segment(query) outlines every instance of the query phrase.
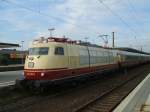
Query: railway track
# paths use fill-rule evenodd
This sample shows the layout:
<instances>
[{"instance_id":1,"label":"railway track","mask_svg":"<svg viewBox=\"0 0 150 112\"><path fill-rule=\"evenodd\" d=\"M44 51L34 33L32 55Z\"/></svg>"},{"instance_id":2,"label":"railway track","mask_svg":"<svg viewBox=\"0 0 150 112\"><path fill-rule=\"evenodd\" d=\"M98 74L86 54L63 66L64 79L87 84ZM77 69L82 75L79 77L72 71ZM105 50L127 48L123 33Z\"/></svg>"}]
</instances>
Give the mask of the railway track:
<instances>
[{"instance_id":1,"label":"railway track","mask_svg":"<svg viewBox=\"0 0 150 112\"><path fill-rule=\"evenodd\" d=\"M121 100L138 84L139 84L150 71L149 69L150 65L149 63L148 65L144 65L140 67L134 68L130 70L127 71L127 75L126 72L122 73L116 73L109 75L110 74L105 75L99 79L89 82L91 81L86 81L86 83L84 84L79 84L79 86L75 87L72 86L67 88L65 87L60 87L57 89L63 89L63 91L58 91L51 93L51 92L45 95L38 96L34 95L27 94L27 96L25 95L27 97L22 97L22 96L17 98L17 101L15 100L11 101L13 102L8 102L8 104L2 106L2 108L0 105L0 112L42 112L50 112L48 111L55 112L96 112L94 111L107 112L112 111ZM16 97L15 93L12 93L15 95L12 97ZM122 89L124 90L119 90Z\"/></svg>"},{"instance_id":2,"label":"railway track","mask_svg":"<svg viewBox=\"0 0 150 112\"><path fill-rule=\"evenodd\" d=\"M96 97L98 98L93 99L85 104L81 105L81 107L80 107L74 112L112 112L119 103L134 89L141 80L141 78L144 78L144 76L142 75L137 74L137 75L126 81L111 89L99 96Z\"/></svg>"}]
</instances>

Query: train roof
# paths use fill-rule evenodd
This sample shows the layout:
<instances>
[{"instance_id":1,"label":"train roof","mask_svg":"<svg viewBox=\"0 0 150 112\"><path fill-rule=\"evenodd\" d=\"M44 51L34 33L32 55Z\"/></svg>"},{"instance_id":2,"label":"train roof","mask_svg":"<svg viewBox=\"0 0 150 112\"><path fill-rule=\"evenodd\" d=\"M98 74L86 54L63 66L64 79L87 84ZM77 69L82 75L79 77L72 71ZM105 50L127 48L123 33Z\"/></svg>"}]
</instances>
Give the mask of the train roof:
<instances>
[{"instance_id":1,"label":"train roof","mask_svg":"<svg viewBox=\"0 0 150 112\"><path fill-rule=\"evenodd\" d=\"M125 47L120 47L116 48L110 48L112 49L124 51L135 53L146 54L146 55L150 55L150 53L145 52L141 51L140 51L136 49Z\"/></svg>"},{"instance_id":2,"label":"train roof","mask_svg":"<svg viewBox=\"0 0 150 112\"><path fill-rule=\"evenodd\" d=\"M96 44L92 44L89 42L87 42L79 40L78 41L69 39L70 38L61 37L63 38L53 37L47 37L49 38L40 37L40 39L37 39L32 42L39 42L40 43L44 41L49 42L56 42L65 43L79 45L87 46L92 47L103 48L104 49L117 50L129 52L134 53L138 53L143 54L150 55L150 53L145 52L137 50L132 48L122 47L113 48L107 47L103 47Z\"/></svg>"},{"instance_id":3,"label":"train roof","mask_svg":"<svg viewBox=\"0 0 150 112\"><path fill-rule=\"evenodd\" d=\"M51 37L46 38L42 37L41 37L38 39L33 40L33 44L34 42L37 43L35 42L40 43L45 42L43 43L47 42L46 43L50 42L54 42L65 43L79 45L87 46L92 47L98 47L103 48L103 47L96 44L92 44L89 42L87 42L79 40L72 40L68 38L64 38L63 36L63 38Z\"/></svg>"}]
</instances>

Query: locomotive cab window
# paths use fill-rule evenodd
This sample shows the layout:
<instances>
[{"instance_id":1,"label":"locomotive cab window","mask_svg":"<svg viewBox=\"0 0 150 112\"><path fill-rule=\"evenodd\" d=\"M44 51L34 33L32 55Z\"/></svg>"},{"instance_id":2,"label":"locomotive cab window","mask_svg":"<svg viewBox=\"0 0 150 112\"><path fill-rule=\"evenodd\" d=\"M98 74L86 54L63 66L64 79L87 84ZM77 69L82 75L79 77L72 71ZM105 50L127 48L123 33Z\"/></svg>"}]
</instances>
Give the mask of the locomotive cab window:
<instances>
[{"instance_id":1,"label":"locomotive cab window","mask_svg":"<svg viewBox=\"0 0 150 112\"><path fill-rule=\"evenodd\" d=\"M48 55L49 48L47 47L39 47L35 48L29 48L29 55Z\"/></svg>"},{"instance_id":2,"label":"locomotive cab window","mask_svg":"<svg viewBox=\"0 0 150 112\"><path fill-rule=\"evenodd\" d=\"M64 55L64 48L62 47L56 47L55 50L55 55Z\"/></svg>"}]
</instances>

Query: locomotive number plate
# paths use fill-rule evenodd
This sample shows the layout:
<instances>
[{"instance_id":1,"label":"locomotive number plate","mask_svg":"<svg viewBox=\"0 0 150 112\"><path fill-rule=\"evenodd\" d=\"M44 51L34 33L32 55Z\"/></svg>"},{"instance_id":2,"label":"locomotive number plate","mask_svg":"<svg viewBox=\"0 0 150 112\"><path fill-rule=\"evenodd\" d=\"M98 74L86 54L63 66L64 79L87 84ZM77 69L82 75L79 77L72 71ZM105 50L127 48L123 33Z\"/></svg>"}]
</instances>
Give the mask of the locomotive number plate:
<instances>
[{"instance_id":1,"label":"locomotive number plate","mask_svg":"<svg viewBox=\"0 0 150 112\"><path fill-rule=\"evenodd\" d=\"M34 67L34 63L33 62L29 62L28 65L29 68L33 68Z\"/></svg>"}]
</instances>

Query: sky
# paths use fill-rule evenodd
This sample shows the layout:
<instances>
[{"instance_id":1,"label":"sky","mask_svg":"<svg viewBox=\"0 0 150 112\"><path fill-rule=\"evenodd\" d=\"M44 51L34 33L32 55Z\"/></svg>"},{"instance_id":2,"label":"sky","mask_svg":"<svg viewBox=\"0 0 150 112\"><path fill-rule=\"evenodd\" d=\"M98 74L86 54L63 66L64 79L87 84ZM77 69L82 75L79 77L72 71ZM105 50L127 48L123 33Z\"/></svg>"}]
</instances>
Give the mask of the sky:
<instances>
[{"instance_id":1,"label":"sky","mask_svg":"<svg viewBox=\"0 0 150 112\"><path fill-rule=\"evenodd\" d=\"M28 44L33 40L42 36L48 37L50 35L49 28L56 28L53 32L53 36L58 37L63 37L65 34L65 37L70 38L74 40L81 40L85 41L85 37L87 37L89 42L103 46L104 44L103 39L98 35L108 35L108 46L111 47L112 45L112 32L115 32L115 47L129 47L134 48L145 51L150 52L150 30L149 32L150 26L150 10L149 3L150 5L150 0L0 0L0 42L5 42L16 43L21 44L21 41L24 41L24 49L28 49Z\"/></svg>"}]
</instances>

